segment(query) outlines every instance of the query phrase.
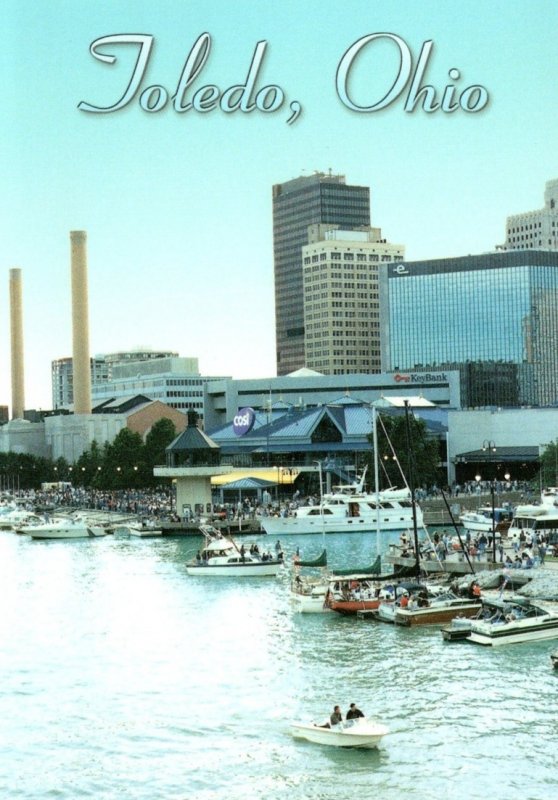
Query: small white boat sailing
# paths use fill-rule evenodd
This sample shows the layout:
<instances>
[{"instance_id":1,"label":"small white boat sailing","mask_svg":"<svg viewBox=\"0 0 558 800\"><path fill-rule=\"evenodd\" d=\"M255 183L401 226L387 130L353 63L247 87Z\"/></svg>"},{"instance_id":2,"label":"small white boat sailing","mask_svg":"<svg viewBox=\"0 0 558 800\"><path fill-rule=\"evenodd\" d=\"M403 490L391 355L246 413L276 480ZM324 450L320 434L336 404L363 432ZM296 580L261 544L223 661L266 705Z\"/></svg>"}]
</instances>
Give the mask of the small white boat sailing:
<instances>
[{"instance_id":1,"label":"small white boat sailing","mask_svg":"<svg viewBox=\"0 0 558 800\"><path fill-rule=\"evenodd\" d=\"M239 548L232 538L226 537L211 525L200 525L200 529L206 540L204 547L197 553L196 558L186 564L186 574L200 576L256 577L267 576L276 576L283 567L283 559L281 555L275 556L260 553L252 547L252 553L243 545Z\"/></svg>"},{"instance_id":2,"label":"small white boat sailing","mask_svg":"<svg viewBox=\"0 0 558 800\"><path fill-rule=\"evenodd\" d=\"M383 738L390 730L384 725L364 717L360 718L347 720L331 726L320 725L313 723L292 723L291 730L293 737L319 744L340 747L346 747L364 749L376 749Z\"/></svg>"}]
</instances>

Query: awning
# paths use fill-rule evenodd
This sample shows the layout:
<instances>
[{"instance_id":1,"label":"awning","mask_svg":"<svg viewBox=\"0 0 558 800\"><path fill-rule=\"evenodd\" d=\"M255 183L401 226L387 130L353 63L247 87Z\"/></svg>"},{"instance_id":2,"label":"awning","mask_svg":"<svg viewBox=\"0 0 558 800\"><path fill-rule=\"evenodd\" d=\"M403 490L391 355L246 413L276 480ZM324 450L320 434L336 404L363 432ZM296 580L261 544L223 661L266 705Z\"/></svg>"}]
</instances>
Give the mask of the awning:
<instances>
[{"instance_id":1,"label":"awning","mask_svg":"<svg viewBox=\"0 0 558 800\"><path fill-rule=\"evenodd\" d=\"M260 469L256 468L248 470L235 470L223 475L215 476L211 478L211 485L215 487L221 487L225 488L225 485L247 478L252 478L256 480L261 480L270 485L292 485L300 473L298 469L284 467L270 468Z\"/></svg>"}]
</instances>

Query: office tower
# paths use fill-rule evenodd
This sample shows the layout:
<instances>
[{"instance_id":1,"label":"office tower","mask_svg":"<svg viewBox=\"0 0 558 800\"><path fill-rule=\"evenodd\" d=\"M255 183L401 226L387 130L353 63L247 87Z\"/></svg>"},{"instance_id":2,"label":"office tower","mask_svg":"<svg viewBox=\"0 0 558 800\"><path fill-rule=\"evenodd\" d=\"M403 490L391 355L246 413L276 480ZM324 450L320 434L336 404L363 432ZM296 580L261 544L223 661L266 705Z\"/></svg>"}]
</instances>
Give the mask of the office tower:
<instances>
[{"instance_id":1,"label":"office tower","mask_svg":"<svg viewBox=\"0 0 558 800\"><path fill-rule=\"evenodd\" d=\"M304 176L273 186L273 227L275 294L276 352L277 375L284 375L304 366L304 315L303 292L302 247L308 243L308 226L320 223L334 224L348 230L370 225L370 192L368 187L347 185L344 176L316 172L310 176Z\"/></svg>"},{"instance_id":2,"label":"office tower","mask_svg":"<svg viewBox=\"0 0 558 800\"><path fill-rule=\"evenodd\" d=\"M544 208L509 216L506 222L506 239L504 244L497 249L506 250L523 250L527 249L544 250L558 250L558 180L547 181L545 186L544 201Z\"/></svg>"},{"instance_id":3,"label":"office tower","mask_svg":"<svg viewBox=\"0 0 558 800\"><path fill-rule=\"evenodd\" d=\"M459 370L461 375L461 397L463 407L554 405L558 402L558 252L524 250L481 255L388 265L380 268L380 300L382 335L382 365L385 370L421 371Z\"/></svg>"},{"instance_id":4,"label":"office tower","mask_svg":"<svg viewBox=\"0 0 558 800\"><path fill-rule=\"evenodd\" d=\"M353 373L377 373L381 372L379 296L378 276L380 264L404 260L404 250L402 246L388 243L383 239L379 228L363 228L357 231L345 231L334 225L310 225L309 232L310 244L303 247L303 287L305 342L305 362L307 367L329 375Z\"/></svg>"},{"instance_id":5,"label":"office tower","mask_svg":"<svg viewBox=\"0 0 558 800\"><path fill-rule=\"evenodd\" d=\"M9 282L10 298L11 366L12 406L12 419L24 419L24 369L22 291L22 276L21 269L15 268L10 270L10 278Z\"/></svg>"}]
</instances>

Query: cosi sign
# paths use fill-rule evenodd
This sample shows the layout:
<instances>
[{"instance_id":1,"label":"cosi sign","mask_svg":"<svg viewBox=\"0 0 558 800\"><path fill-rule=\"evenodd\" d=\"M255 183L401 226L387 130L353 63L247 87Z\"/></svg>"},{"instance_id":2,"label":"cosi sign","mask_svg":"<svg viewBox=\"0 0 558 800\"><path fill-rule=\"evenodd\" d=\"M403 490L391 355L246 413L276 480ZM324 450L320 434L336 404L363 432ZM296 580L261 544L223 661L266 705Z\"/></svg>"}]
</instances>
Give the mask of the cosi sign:
<instances>
[{"instance_id":1,"label":"cosi sign","mask_svg":"<svg viewBox=\"0 0 558 800\"><path fill-rule=\"evenodd\" d=\"M253 427L255 420L255 411L251 408L241 408L233 418L233 431L236 436L242 436L248 433Z\"/></svg>"}]
</instances>

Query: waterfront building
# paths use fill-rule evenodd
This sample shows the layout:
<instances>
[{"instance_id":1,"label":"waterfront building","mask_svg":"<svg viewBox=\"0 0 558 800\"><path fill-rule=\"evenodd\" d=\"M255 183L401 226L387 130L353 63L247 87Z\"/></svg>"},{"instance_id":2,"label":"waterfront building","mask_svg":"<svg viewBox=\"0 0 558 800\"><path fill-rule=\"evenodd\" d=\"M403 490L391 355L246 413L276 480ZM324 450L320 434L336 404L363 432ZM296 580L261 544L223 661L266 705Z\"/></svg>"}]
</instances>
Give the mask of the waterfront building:
<instances>
[{"instance_id":1,"label":"waterfront building","mask_svg":"<svg viewBox=\"0 0 558 800\"><path fill-rule=\"evenodd\" d=\"M381 229L369 227L348 231L334 225L317 224L308 228L309 245L302 247L305 361L306 366L326 374L365 373L381 373L379 296L378 277L380 263L400 262L404 257L404 247L389 243L381 237Z\"/></svg>"},{"instance_id":2,"label":"waterfront building","mask_svg":"<svg viewBox=\"0 0 558 800\"><path fill-rule=\"evenodd\" d=\"M433 371L458 370L461 377L461 401L464 408L488 407L547 406L558 403L558 252L523 250L380 266L380 295L382 350L382 363L385 370L410 371Z\"/></svg>"},{"instance_id":3,"label":"waterfront building","mask_svg":"<svg viewBox=\"0 0 558 800\"><path fill-rule=\"evenodd\" d=\"M558 250L558 178L547 182L545 186L544 199L544 208L508 216L506 222L506 234L505 243L498 248L505 250L522 250L526 249L547 250Z\"/></svg>"},{"instance_id":4,"label":"waterfront building","mask_svg":"<svg viewBox=\"0 0 558 800\"><path fill-rule=\"evenodd\" d=\"M175 352L142 350L100 355L91 360L92 380L92 403L96 407L105 402L141 394L181 411L194 410L203 418L204 411L203 404L204 386L214 378L200 375L197 357L179 357ZM69 408L72 404L72 358L53 361L53 404L55 409Z\"/></svg>"},{"instance_id":5,"label":"waterfront building","mask_svg":"<svg viewBox=\"0 0 558 800\"><path fill-rule=\"evenodd\" d=\"M345 184L345 176L328 173L317 172L312 175L299 177L273 186L273 229L277 374L284 375L304 366L304 325L302 247L308 243L308 226L319 223L334 224L348 230L370 225L370 191L368 187Z\"/></svg>"},{"instance_id":6,"label":"waterfront building","mask_svg":"<svg viewBox=\"0 0 558 800\"><path fill-rule=\"evenodd\" d=\"M205 392L205 427L207 431L215 430L234 418L239 409L249 407L265 415L270 413L270 408L292 408L303 410L319 407L336 402L340 397L345 396L369 404L385 398L420 395L440 408L461 408L459 372L451 371L368 374L324 375L310 369L304 368L286 376L254 379L230 379L216 380L207 384Z\"/></svg>"},{"instance_id":7,"label":"waterfront building","mask_svg":"<svg viewBox=\"0 0 558 800\"><path fill-rule=\"evenodd\" d=\"M167 356L157 359L138 361L130 361L112 364L111 379L93 385L92 394L94 404L113 398L121 398L140 393L147 396L152 400L158 400L180 411L195 410L203 419L203 400L205 383L214 379L199 373L197 358L188 358L173 356Z\"/></svg>"}]
</instances>

